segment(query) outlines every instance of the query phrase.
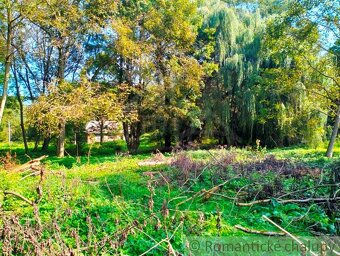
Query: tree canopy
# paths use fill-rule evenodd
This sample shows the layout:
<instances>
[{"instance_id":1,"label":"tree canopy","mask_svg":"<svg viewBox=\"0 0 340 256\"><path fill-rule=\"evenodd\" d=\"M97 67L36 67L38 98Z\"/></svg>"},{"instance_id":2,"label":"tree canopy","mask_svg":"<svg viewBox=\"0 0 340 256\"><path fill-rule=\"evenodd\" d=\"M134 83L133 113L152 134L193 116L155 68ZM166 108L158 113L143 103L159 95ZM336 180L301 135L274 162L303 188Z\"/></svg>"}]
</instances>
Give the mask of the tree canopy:
<instances>
[{"instance_id":1,"label":"tree canopy","mask_svg":"<svg viewBox=\"0 0 340 256\"><path fill-rule=\"evenodd\" d=\"M211 139L220 145L233 146L250 146L259 142L268 147L287 146L301 143L314 147L329 141L327 156L331 156L338 132L340 107L339 66L339 4L327 0L319 1L310 0L294 1L267 0L233 1L212 0L198 1L186 0L82 1L32 1L14 1L1 3L0 24L2 35L0 40L1 58L2 100L0 110L0 121L6 105L7 94L16 94L19 101L22 135L26 138L25 128L33 129L37 146L42 139L45 145L57 138L59 157L64 155L64 145L70 129L82 133L81 127L88 121L114 121L120 123L130 152L137 152L141 136L146 133L157 133L159 144L163 150L168 150L177 145L184 147L191 143L200 143L205 139Z\"/></svg>"}]
</instances>

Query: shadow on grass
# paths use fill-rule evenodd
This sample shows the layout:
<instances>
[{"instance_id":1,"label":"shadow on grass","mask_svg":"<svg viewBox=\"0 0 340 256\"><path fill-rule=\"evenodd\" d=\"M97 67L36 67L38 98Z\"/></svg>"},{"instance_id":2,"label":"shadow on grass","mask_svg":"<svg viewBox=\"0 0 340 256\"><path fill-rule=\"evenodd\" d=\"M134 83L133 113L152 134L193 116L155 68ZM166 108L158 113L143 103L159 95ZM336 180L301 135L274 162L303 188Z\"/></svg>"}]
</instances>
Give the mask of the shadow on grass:
<instances>
[{"instance_id":1,"label":"shadow on grass","mask_svg":"<svg viewBox=\"0 0 340 256\"><path fill-rule=\"evenodd\" d=\"M7 144L0 145L0 157L5 157L8 152L13 156L14 154L18 163L24 163L32 159L37 158L43 155L48 155L49 157L43 161L56 168L63 166L69 169L75 166L81 166L87 164L98 164L106 162L114 162L119 157L127 154L128 150L124 140L119 140L112 142L107 142L102 144L98 143L82 145L81 150L77 150L76 145L72 144L68 144L65 150L65 158L60 158L56 157L56 145L51 144L48 149L43 151L39 149L34 151L32 142L30 145L30 150L27 155L23 147L20 143L13 143L10 148ZM146 139L143 139L137 154L133 156L142 159L148 156L155 151L156 147L153 143L149 143Z\"/></svg>"}]
</instances>

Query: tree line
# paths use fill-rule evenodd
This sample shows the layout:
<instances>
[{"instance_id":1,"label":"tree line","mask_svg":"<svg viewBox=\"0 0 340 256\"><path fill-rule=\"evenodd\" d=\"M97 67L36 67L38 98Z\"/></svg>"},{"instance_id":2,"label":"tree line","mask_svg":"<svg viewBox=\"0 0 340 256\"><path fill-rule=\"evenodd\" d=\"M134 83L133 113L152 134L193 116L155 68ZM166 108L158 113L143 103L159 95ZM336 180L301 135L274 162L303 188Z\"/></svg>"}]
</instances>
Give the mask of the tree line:
<instances>
[{"instance_id":1,"label":"tree line","mask_svg":"<svg viewBox=\"0 0 340 256\"><path fill-rule=\"evenodd\" d=\"M57 139L57 156L64 156L65 140L70 129L81 140L85 122L96 120L102 123L108 120L120 122L129 151L137 152L142 134L151 132L166 151L176 144L184 146L193 141L199 142L204 138L215 139L217 144L231 146L243 146L255 144L257 140L269 147L285 146L303 143L315 147L328 140L327 156L331 157L338 132L340 117L340 90L339 71L340 37L339 4L329 0L309 0L291 1L269 0L128 0L124 1L104 0L1 0L0 5L0 31L2 96L0 106L0 122L11 104L6 105L8 94L17 96L22 136L27 151L27 129L30 129L37 146L42 141L42 148L46 149L52 139Z\"/></svg>"}]
</instances>

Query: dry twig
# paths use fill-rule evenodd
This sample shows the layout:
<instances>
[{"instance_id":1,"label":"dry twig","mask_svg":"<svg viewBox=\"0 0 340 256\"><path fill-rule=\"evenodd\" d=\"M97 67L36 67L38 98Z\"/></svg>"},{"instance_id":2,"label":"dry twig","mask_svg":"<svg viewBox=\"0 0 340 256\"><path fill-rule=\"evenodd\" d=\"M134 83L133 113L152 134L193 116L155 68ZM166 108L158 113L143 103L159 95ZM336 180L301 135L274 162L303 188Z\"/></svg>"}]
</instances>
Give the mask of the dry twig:
<instances>
[{"instance_id":1,"label":"dry twig","mask_svg":"<svg viewBox=\"0 0 340 256\"><path fill-rule=\"evenodd\" d=\"M287 235L283 232L277 232L265 231L252 229L244 227L240 225L236 225L234 226L237 230L238 229L247 233L256 234L264 235L269 236L284 236Z\"/></svg>"},{"instance_id":2,"label":"dry twig","mask_svg":"<svg viewBox=\"0 0 340 256\"><path fill-rule=\"evenodd\" d=\"M318 203L323 202L334 202L340 200L340 197L330 198L326 197L328 198L315 198L297 199L278 200L276 201L279 203L303 203L314 202ZM256 204L267 203L271 201L273 199L265 199L261 200L257 200L252 202L246 203L237 202L236 205L239 206L252 206Z\"/></svg>"}]
</instances>

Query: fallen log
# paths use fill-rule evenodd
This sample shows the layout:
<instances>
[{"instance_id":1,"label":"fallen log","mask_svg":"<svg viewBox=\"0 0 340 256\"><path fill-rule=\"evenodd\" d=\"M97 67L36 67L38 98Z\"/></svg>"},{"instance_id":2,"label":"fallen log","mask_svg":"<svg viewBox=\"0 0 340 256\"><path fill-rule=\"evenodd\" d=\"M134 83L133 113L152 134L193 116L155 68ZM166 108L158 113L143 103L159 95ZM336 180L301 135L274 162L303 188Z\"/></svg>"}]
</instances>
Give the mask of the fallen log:
<instances>
[{"instance_id":1,"label":"fallen log","mask_svg":"<svg viewBox=\"0 0 340 256\"><path fill-rule=\"evenodd\" d=\"M236 225L234 226L237 230L238 229L247 233L256 234L264 235L269 236L284 236L287 235L283 232L276 232L266 231L251 229L244 227L240 225Z\"/></svg>"},{"instance_id":2,"label":"fallen log","mask_svg":"<svg viewBox=\"0 0 340 256\"><path fill-rule=\"evenodd\" d=\"M33 176L37 176L41 174L41 170L38 170L33 172L31 173L30 173L19 180L21 181L29 177ZM33 169L35 170L35 168Z\"/></svg>"},{"instance_id":3,"label":"fallen log","mask_svg":"<svg viewBox=\"0 0 340 256\"><path fill-rule=\"evenodd\" d=\"M41 160L42 160L48 157L47 155L44 155L40 157L29 161L29 162L26 163L17 167L15 167L11 169L9 169L9 171L16 172L21 172L26 170L31 169L40 165L41 165Z\"/></svg>"},{"instance_id":4,"label":"fallen log","mask_svg":"<svg viewBox=\"0 0 340 256\"><path fill-rule=\"evenodd\" d=\"M226 180L226 181L208 190L203 189L202 191L204 195L203 194L204 198L202 199L207 200L211 197L211 196L216 194L216 192L218 192L226 183L230 182L230 180Z\"/></svg>"}]
</instances>

